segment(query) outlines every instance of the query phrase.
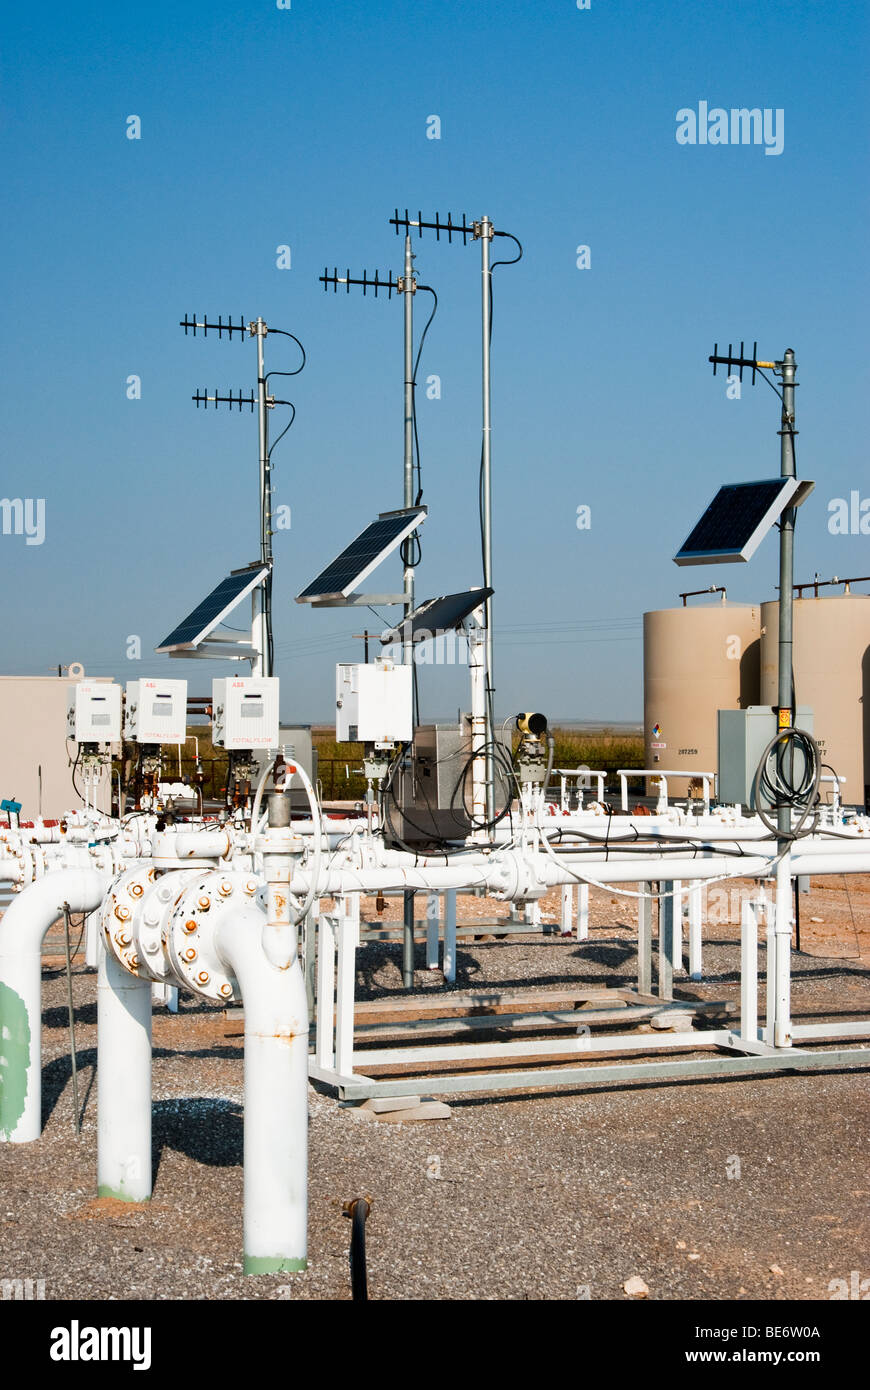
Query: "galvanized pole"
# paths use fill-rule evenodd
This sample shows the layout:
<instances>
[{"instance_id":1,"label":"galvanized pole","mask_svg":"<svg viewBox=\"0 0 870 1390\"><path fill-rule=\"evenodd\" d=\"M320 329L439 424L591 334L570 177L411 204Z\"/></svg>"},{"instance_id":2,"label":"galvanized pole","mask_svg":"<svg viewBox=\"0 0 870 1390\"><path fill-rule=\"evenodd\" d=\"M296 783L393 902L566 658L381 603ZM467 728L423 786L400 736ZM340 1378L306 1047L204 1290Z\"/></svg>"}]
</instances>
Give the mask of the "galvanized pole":
<instances>
[{"instance_id":1,"label":"galvanized pole","mask_svg":"<svg viewBox=\"0 0 870 1390\"><path fill-rule=\"evenodd\" d=\"M791 1042L790 991L792 891L790 842L791 808L780 804L777 813L777 823L780 834L778 847L782 852L776 875L775 938L775 972L767 987L775 993L773 1042L775 1046L789 1046ZM792 727L793 682L793 570L795 507L788 507L780 518L780 560L778 668L778 727L779 731ZM782 363L781 476L788 479L796 476L794 441L795 406L794 401L796 365L793 351L787 348ZM789 743L782 759L789 781L793 763L793 745Z\"/></svg>"},{"instance_id":2,"label":"galvanized pole","mask_svg":"<svg viewBox=\"0 0 870 1390\"><path fill-rule=\"evenodd\" d=\"M788 507L782 514L780 524L780 578L778 700L779 727L789 727L791 723L792 694L793 598L793 572L794 532L796 508ZM783 392L780 436L781 442L781 477L792 478L796 477L794 440L795 405L794 398L796 365L793 351L787 348L782 365ZM790 811L782 806L778 814L778 824L780 831L790 829Z\"/></svg>"},{"instance_id":3,"label":"galvanized pole","mask_svg":"<svg viewBox=\"0 0 870 1390\"><path fill-rule=\"evenodd\" d=\"M484 587L492 587L492 518L491 495L491 379L490 375L491 323L491 282L490 255L493 227L491 220L484 215L480 221L482 292L482 452L481 475L481 513ZM494 765L492 709L494 686L493 636L492 627L492 601L488 596L484 604L485 626L486 746L486 821L493 822L495 814Z\"/></svg>"},{"instance_id":4,"label":"galvanized pole","mask_svg":"<svg viewBox=\"0 0 870 1390\"><path fill-rule=\"evenodd\" d=\"M251 330L257 337L258 382L259 466L260 536L260 562L271 564L272 553L271 538L271 501L270 468L268 454L268 422L267 389L264 360L264 343L267 327L262 318L258 317ZM255 658L252 668L252 675L271 676L271 571L254 591L252 597L252 639Z\"/></svg>"},{"instance_id":5,"label":"galvanized pole","mask_svg":"<svg viewBox=\"0 0 870 1390\"><path fill-rule=\"evenodd\" d=\"M404 316L404 505L408 509L414 505L414 430L413 333L413 296L416 288L413 273L413 257L410 233L406 233L404 255L404 274L402 283ZM414 912L415 896L413 890L403 893L403 930L402 979L404 988L412 988L414 981ZM406 623L414 606L414 567L405 563L404 572L404 615ZM403 660L405 664L413 664L414 649L408 624L403 631ZM413 543L410 537L406 544L409 548Z\"/></svg>"}]
</instances>

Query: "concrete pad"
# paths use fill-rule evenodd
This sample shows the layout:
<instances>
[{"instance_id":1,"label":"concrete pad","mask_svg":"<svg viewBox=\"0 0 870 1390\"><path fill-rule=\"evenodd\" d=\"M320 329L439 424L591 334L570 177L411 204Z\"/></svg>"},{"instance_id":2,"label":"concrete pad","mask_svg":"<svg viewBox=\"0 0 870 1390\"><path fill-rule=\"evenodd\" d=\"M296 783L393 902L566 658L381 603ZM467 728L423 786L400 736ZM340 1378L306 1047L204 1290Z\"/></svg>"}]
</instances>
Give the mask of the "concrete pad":
<instances>
[{"instance_id":1,"label":"concrete pad","mask_svg":"<svg viewBox=\"0 0 870 1390\"><path fill-rule=\"evenodd\" d=\"M422 1098L418 1095L409 1095L407 1096L383 1097L372 1097L366 1100L360 1108L379 1114L387 1113L393 1111L404 1111L419 1106Z\"/></svg>"},{"instance_id":2,"label":"concrete pad","mask_svg":"<svg viewBox=\"0 0 870 1390\"><path fill-rule=\"evenodd\" d=\"M373 1118L380 1122L401 1123L447 1119L451 1119L451 1109L447 1104L437 1101L426 1101L415 1107L403 1110L384 1112L370 1112Z\"/></svg>"}]
</instances>

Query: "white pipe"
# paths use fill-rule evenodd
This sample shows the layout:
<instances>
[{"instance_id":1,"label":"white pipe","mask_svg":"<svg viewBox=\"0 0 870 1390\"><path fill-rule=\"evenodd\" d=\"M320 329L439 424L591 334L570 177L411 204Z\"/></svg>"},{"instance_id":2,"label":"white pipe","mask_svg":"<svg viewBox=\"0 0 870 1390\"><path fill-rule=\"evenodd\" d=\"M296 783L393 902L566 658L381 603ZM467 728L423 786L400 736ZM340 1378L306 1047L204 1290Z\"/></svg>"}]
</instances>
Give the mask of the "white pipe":
<instances>
[{"instance_id":1,"label":"white pipe","mask_svg":"<svg viewBox=\"0 0 870 1390\"><path fill-rule=\"evenodd\" d=\"M98 1032L97 1101L98 1125L98 1195L130 1202L146 1201L150 1197L152 1182L151 1142L152 1096L151 1089L151 1024L152 1020L151 981L127 973L101 939L99 949L98 986Z\"/></svg>"},{"instance_id":2,"label":"white pipe","mask_svg":"<svg viewBox=\"0 0 870 1390\"><path fill-rule=\"evenodd\" d=\"M790 986L792 915L791 853L789 850L777 865L776 880L775 944L775 988L774 1045L778 1047L791 1046Z\"/></svg>"},{"instance_id":3,"label":"white pipe","mask_svg":"<svg viewBox=\"0 0 870 1390\"><path fill-rule=\"evenodd\" d=\"M93 869L59 869L25 888L0 919L0 1065L3 1071L0 1092L0 1140L27 1142L37 1139L41 1132L41 948L46 932L62 913L63 904L68 902L71 912L91 912L101 904L107 880L105 876Z\"/></svg>"},{"instance_id":4,"label":"white pipe","mask_svg":"<svg viewBox=\"0 0 870 1390\"><path fill-rule=\"evenodd\" d=\"M220 957L238 981L244 1001L244 1088L244 1271L253 1274L305 1269L307 1265L307 1151L308 1019L304 980L296 952L285 970L271 966L261 947L263 913L250 903L238 911L226 914L217 925L215 943Z\"/></svg>"}]
</instances>

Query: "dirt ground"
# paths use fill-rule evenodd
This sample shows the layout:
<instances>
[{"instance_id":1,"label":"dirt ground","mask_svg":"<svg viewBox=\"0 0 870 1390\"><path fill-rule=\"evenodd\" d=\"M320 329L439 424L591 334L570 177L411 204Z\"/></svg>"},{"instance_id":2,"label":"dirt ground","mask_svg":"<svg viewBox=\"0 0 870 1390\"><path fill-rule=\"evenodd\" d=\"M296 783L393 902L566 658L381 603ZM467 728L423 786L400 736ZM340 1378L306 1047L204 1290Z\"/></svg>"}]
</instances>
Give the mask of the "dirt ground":
<instances>
[{"instance_id":1,"label":"dirt ground","mask_svg":"<svg viewBox=\"0 0 870 1390\"><path fill-rule=\"evenodd\" d=\"M642 1278L652 1299L829 1300L835 1279L870 1278L870 1173L867 1162L868 1075L857 1068L716 1080L598 1085L584 1090L449 1097L450 1118L427 1123L385 1124L311 1087L309 1269L303 1274L245 1278L241 1262L243 1056L240 1022L186 998L175 1017L160 1008L154 1018L154 1196L143 1207L96 1199L96 977L77 955L73 981L83 1133L74 1135L65 977L57 928L46 942L44 982L44 1135L34 1145L0 1145L0 1279L44 1279L46 1299L349 1299L349 1223L341 1217L344 1200L369 1195L368 1256L370 1297L377 1299L620 1299L631 1276ZM487 929L459 942L457 989L632 984L636 968L636 905L630 897L592 889L588 942L531 932L497 941ZM800 1022L870 1015L870 877L816 881L801 901L801 952L794 955L793 1014ZM724 898L705 929L703 981L676 975L675 994L688 999L738 1000L739 936L736 903ZM359 952L359 998L400 995L398 941L366 943ZM507 915L504 905L462 897L460 921ZM439 972L425 972L423 948L417 948L417 987L445 991ZM388 898L382 920L396 921L401 905ZM555 893L543 902L545 918L559 913ZM377 921L374 900L364 900L364 918Z\"/></svg>"}]
</instances>

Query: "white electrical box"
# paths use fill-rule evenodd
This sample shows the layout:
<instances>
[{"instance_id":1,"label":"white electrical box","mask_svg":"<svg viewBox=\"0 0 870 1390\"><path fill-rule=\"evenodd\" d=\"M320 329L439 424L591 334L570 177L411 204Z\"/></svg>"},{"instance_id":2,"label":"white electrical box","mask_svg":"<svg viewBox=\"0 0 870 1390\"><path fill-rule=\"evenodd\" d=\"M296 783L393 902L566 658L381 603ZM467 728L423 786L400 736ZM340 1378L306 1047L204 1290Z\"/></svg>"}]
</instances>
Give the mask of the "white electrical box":
<instances>
[{"instance_id":1,"label":"white electrical box","mask_svg":"<svg viewBox=\"0 0 870 1390\"><path fill-rule=\"evenodd\" d=\"M186 739L187 681L174 679L142 679L128 682L126 688L124 738L143 744L181 743Z\"/></svg>"},{"instance_id":2,"label":"white electrical box","mask_svg":"<svg viewBox=\"0 0 870 1390\"><path fill-rule=\"evenodd\" d=\"M279 745L279 680L275 677L229 677L212 680L213 698L212 735L214 745L230 751L240 751L262 749L277 749Z\"/></svg>"},{"instance_id":3,"label":"white electrical box","mask_svg":"<svg viewBox=\"0 0 870 1390\"><path fill-rule=\"evenodd\" d=\"M106 743L119 742L121 738L121 686L108 682L81 681L67 688L67 736L79 743Z\"/></svg>"},{"instance_id":4,"label":"white electrical box","mask_svg":"<svg viewBox=\"0 0 870 1390\"><path fill-rule=\"evenodd\" d=\"M339 742L387 743L410 742L413 736L413 708L412 687L413 669L411 665L396 665L386 660L370 664L338 664L336 671L336 737Z\"/></svg>"}]
</instances>

